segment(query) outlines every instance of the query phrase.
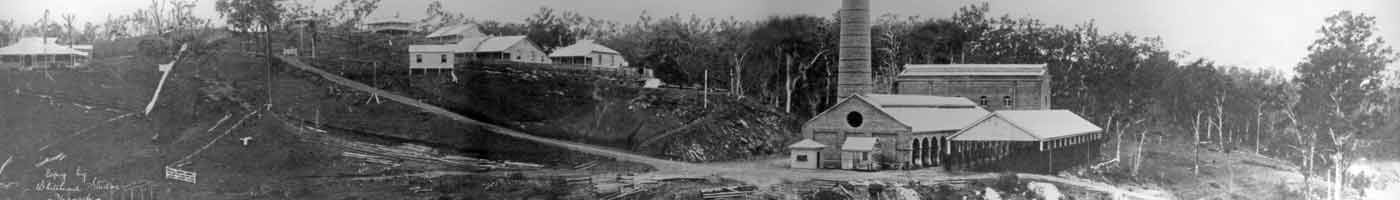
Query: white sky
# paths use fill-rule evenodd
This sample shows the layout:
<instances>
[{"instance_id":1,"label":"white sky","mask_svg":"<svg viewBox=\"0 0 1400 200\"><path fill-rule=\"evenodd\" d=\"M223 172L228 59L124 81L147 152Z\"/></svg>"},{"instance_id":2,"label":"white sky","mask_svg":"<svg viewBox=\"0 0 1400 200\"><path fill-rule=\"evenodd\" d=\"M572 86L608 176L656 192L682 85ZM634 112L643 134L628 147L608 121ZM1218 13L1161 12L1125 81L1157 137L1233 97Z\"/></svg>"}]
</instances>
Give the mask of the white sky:
<instances>
[{"instance_id":1,"label":"white sky","mask_svg":"<svg viewBox=\"0 0 1400 200\"><path fill-rule=\"evenodd\" d=\"M1400 47L1400 1L1400 0L991 0L993 14L1037 18L1048 24L1074 25L1093 19L1102 31L1131 33L1143 36L1161 36L1167 48L1175 52L1190 52L1189 58L1204 57L1225 64L1257 68L1270 68L1288 71L1306 55L1306 46L1319 35L1315 31L1321 26L1324 18L1340 10L1358 11L1376 17L1384 38L1393 46ZM631 23L645 10L652 16L696 14L705 17L735 17L741 19L757 19L774 14L809 14L829 17L839 6L839 0L443 0L446 7L477 18L518 21L533 13L541 6L576 11L583 15ZM51 9L54 19L61 13L75 13L81 21L101 21L108 13L123 14L150 4L150 0L0 0L0 19L11 19L25 23L37 21L46 9ZM986 0L872 0L873 15L888 13L942 18L949 16L961 6ZM384 0L377 15L391 15L398 13L405 17L420 17L430 0ZM212 0L200 0L196 13L206 17L216 17ZM338 0L295 0L329 6Z\"/></svg>"}]
</instances>

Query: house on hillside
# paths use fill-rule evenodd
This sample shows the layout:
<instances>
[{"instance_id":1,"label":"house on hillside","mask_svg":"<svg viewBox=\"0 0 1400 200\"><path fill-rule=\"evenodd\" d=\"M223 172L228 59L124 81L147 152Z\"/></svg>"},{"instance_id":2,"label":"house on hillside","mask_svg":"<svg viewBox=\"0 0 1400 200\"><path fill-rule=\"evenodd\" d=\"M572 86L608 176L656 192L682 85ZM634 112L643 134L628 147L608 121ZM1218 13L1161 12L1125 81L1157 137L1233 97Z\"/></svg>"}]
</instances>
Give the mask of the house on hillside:
<instances>
[{"instance_id":1,"label":"house on hillside","mask_svg":"<svg viewBox=\"0 0 1400 200\"><path fill-rule=\"evenodd\" d=\"M593 40L580 40L572 45L557 49L548 55L553 64L565 64L584 65L596 67L602 67L617 68L629 66L627 62L620 53L612 49L597 43Z\"/></svg>"},{"instance_id":2,"label":"house on hillside","mask_svg":"<svg viewBox=\"0 0 1400 200\"><path fill-rule=\"evenodd\" d=\"M451 70L456 62L454 47L454 45L410 45L409 48L410 55L409 60L409 66L410 70Z\"/></svg>"},{"instance_id":3,"label":"house on hillside","mask_svg":"<svg viewBox=\"0 0 1400 200\"><path fill-rule=\"evenodd\" d=\"M458 25L453 25L440 28L425 36L429 43L438 44L450 44L457 43L466 38L479 38L488 36L481 31L477 25L473 24L462 24Z\"/></svg>"},{"instance_id":4,"label":"house on hillside","mask_svg":"<svg viewBox=\"0 0 1400 200\"><path fill-rule=\"evenodd\" d=\"M488 37L466 38L453 45L455 55L460 62L475 60L486 60L509 61L529 63L549 63L548 55L534 43L530 41L524 36L503 36L501 37Z\"/></svg>"},{"instance_id":5,"label":"house on hillside","mask_svg":"<svg viewBox=\"0 0 1400 200\"><path fill-rule=\"evenodd\" d=\"M368 20L364 22L364 30L371 32L385 34L402 35L419 32L416 27L417 22L409 19L401 18L397 16L387 17Z\"/></svg>"},{"instance_id":6,"label":"house on hillside","mask_svg":"<svg viewBox=\"0 0 1400 200\"><path fill-rule=\"evenodd\" d=\"M17 42L8 46L0 47L0 68L17 68L24 69L41 68L64 67L71 67L78 66L89 58L89 53L70 48L65 45L60 45L55 43L55 38L27 37L21 39Z\"/></svg>"},{"instance_id":7,"label":"house on hillside","mask_svg":"<svg viewBox=\"0 0 1400 200\"><path fill-rule=\"evenodd\" d=\"M1045 64L912 64L905 66L905 70L898 74L893 87L896 94L949 96L969 98L985 108L993 110L1003 110L1050 109L1051 77Z\"/></svg>"},{"instance_id":8,"label":"house on hillside","mask_svg":"<svg viewBox=\"0 0 1400 200\"><path fill-rule=\"evenodd\" d=\"M943 148L947 138L989 113L967 98L914 95L854 94L845 98L803 124L801 130L804 137L821 145L820 150L810 156L818 168L872 170L890 168L914 168L940 165L943 158L939 152ZM807 164L794 159L792 166L804 166ZM794 145L806 148L820 145ZM793 148L795 153L799 148Z\"/></svg>"},{"instance_id":9,"label":"house on hillside","mask_svg":"<svg viewBox=\"0 0 1400 200\"><path fill-rule=\"evenodd\" d=\"M547 55L537 46L523 36L507 36L503 37L486 37L466 38L452 44L422 44L409 46L409 69L452 69L455 63L470 61L507 61L527 63L548 63Z\"/></svg>"},{"instance_id":10,"label":"house on hillside","mask_svg":"<svg viewBox=\"0 0 1400 200\"><path fill-rule=\"evenodd\" d=\"M980 118L966 128L948 138L953 148L946 149L952 168L970 168L988 171L1007 171L1051 173L1092 161L1098 153L1099 147L1104 141L1103 129L1067 110L1001 110Z\"/></svg>"}]
</instances>

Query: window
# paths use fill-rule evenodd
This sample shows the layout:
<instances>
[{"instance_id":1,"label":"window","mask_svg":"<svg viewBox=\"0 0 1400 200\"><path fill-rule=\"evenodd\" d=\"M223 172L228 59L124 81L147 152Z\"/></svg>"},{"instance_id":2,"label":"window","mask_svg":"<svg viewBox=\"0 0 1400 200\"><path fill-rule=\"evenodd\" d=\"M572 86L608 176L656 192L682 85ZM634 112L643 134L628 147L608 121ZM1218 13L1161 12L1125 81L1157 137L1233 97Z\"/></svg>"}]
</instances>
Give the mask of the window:
<instances>
[{"instance_id":1,"label":"window","mask_svg":"<svg viewBox=\"0 0 1400 200\"><path fill-rule=\"evenodd\" d=\"M421 57L424 57L420 54L418 55L416 55L416 62L418 63L422 63L423 58Z\"/></svg>"},{"instance_id":2,"label":"window","mask_svg":"<svg viewBox=\"0 0 1400 200\"><path fill-rule=\"evenodd\" d=\"M797 156L796 157L796 161L801 162L806 162L807 160L807 155L799 155Z\"/></svg>"},{"instance_id":3,"label":"window","mask_svg":"<svg viewBox=\"0 0 1400 200\"><path fill-rule=\"evenodd\" d=\"M979 102L980 105L982 106L986 106L988 105L988 101L987 96L981 96Z\"/></svg>"},{"instance_id":4,"label":"window","mask_svg":"<svg viewBox=\"0 0 1400 200\"><path fill-rule=\"evenodd\" d=\"M447 56L446 54L442 54L441 56L440 54L441 62L441 63L445 63L449 62L447 60Z\"/></svg>"},{"instance_id":5,"label":"window","mask_svg":"<svg viewBox=\"0 0 1400 200\"><path fill-rule=\"evenodd\" d=\"M1013 102L1011 96L1004 96L1003 101L1003 105L1007 107L1011 107Z\"/></svg>"}]
</instances>

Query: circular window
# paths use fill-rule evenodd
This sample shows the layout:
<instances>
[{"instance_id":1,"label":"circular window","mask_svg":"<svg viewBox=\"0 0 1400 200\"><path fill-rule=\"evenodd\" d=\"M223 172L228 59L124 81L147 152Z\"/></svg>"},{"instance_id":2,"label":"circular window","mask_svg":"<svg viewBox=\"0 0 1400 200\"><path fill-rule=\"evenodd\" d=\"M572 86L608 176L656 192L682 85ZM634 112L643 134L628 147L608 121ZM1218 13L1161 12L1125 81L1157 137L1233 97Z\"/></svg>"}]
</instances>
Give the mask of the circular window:
<instances>
[{"instance_id":1,"label":"circular window","mask_svg":"<svg viewBox=\"0 0 1400 200\"><path fill-rule=\"evenodd\" d=\"M863 121L863 116L858 112L853 111L849 113L848 112L847 119L848 124L852 127L859 127L862 125Z\"/></svg>"}]
</instances>

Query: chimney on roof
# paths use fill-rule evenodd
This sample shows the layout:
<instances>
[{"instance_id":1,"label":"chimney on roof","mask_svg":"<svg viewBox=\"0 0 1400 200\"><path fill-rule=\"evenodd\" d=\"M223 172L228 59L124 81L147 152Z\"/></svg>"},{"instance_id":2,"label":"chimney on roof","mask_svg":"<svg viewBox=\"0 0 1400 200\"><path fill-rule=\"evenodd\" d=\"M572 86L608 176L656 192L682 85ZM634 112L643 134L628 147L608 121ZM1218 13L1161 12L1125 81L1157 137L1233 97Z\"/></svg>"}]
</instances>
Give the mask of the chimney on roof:
<instances>
[{"instance_id":1,"label":"chimney on roof","mask_svg":"<svg viewBox=\"0 0 1400 200\"><path fill-rule=\"evenodd\" d=\"M871 48L871 26L869 10L869 0L842 0L842 7L839 13L840 33L837 72L837 99L842 98L855 94L870 94L872 89Z\"/></svg>"}]
</instances>

